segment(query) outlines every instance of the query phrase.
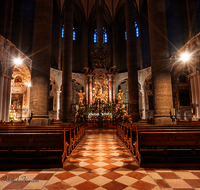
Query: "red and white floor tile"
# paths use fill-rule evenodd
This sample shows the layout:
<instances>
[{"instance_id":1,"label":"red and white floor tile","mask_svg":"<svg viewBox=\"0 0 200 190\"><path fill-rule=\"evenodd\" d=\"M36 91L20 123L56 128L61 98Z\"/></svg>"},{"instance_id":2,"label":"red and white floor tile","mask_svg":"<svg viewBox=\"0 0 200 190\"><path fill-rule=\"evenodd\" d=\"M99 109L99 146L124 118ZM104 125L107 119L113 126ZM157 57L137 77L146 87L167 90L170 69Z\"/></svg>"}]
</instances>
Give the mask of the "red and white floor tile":
<instances>
[{"instance_id":1,"label":"red and white floor tile","mask_svg":"<svg viewBox=\"0 0 200 190\"><path fill-rule=\"evenodd\" d=\"M200 190L200 170L176 169L149 169L139 168L137 164L120 142L115 134L104 134L101 133L97 134L89 134L84 138L63 168L43 169L33 170L29 169L12 171L0 171L0 189L24 189L31 190L35 189L50 190L66 190L64 189L73 190L123 190L161 190L159 189L168 190ZM30 182L23 182L25 177L28 180L34 180ZM8 181L14 179L19 182Z\"/></svg>"}]
</instances>

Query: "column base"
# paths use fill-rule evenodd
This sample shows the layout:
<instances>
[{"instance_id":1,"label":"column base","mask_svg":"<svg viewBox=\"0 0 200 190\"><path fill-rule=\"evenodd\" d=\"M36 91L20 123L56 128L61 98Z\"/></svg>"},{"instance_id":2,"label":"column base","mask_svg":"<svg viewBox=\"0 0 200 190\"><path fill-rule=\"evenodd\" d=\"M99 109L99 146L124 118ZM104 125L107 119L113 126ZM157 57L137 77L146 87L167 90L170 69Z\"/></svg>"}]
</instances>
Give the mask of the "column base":
<instances>
[{"instance_id":1,"label":"column base","mask_svg":"<svg viewBox=\"0 0 200 190\"><path fill-rule=\"evenodd\" d=\"M153 120L153 124L175 124L175 122L173 123L171 118L169 117L155 117L154 115Z\"/></svg>"}]
</instances>

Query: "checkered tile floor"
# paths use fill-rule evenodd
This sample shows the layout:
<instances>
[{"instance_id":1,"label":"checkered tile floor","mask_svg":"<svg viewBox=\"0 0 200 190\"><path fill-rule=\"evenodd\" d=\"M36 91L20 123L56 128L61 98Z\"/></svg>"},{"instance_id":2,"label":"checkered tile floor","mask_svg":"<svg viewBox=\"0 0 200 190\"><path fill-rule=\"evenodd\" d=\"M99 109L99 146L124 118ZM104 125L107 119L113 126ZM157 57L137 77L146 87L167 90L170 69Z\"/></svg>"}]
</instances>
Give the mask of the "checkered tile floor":
<instances>
[{"instance_id":1,"label":"checkered tile floor","mask_svg":"<svg viewBox=\"0 0 200 190\"><path fill-rule=\"evenodd\" d=\"M134 189L143 190L157 190L161 189L166 190L195 190L193 189L200 190L200 168L195 168L195 170L179 169L149 169L139 168L132 157L118 140L117 134L103 134L87 134L70 158L64 168L60 168L35 170L25 169L26 170L6 171L0 171L0 189L27 189L58 190L62 190L66 189L71 190L106 190L104 189L113 190L136 190ZM23 182L25 178L33 181ZM8 181L13 179L20 181L18 182Z\"/></svg>"}]
</instances>

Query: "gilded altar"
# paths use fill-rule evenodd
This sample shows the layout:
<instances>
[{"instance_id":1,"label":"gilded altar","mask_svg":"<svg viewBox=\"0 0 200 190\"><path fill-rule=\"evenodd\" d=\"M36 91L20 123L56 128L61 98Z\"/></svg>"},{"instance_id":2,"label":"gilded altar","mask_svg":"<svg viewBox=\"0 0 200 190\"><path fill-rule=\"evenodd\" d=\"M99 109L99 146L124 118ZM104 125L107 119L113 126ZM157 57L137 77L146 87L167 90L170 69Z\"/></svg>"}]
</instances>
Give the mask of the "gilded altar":
<instances>
[{"instance_id":1,"label":"gilded altar","mask_svg":"<svg viewBox=\"0 0 200 190\"><path fill-rule=\"evenodd\" d=\"M110 104L115 103L115 82L117 74L115 71L115 70L109 72L109 71L104 68L96 68L92 71L87 68L87 70L85 74L84 75L84 80L86 84L86 104L93 105L91 104L96 104L99 102L103 103L104 104Z\"/></svg>"}]
</instances>

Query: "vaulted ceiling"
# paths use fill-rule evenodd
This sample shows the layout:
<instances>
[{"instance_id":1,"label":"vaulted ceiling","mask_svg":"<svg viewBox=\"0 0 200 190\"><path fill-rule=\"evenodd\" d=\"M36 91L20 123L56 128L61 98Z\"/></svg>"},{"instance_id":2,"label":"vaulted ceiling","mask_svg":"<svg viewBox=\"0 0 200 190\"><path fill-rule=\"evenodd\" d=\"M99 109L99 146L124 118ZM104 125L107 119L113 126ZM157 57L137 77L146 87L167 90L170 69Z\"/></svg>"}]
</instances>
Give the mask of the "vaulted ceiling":
<instances>
[{"instance_id":1,"label":"vaulted ceiling","mask_svg":"<svg viewBox=\"0 0 200 190\"><path fill-rule=\"evenodd\" d=\"M110 21L114 20L115 17L117 13L120 8L125 2L125 0L104 0L105 2L104 11L104 15L109 22L110 19ZM95 9L95 4L96 0L74 0L74 1L78 7L82 10L83 15L85 16L86 20L89 20ZM59 2L60 9L62 12L62 10L64 3L65 0L58 0ZM140 0L135 0L135 5L138 11L139 3L142 1Z\"/></svg>"}]
</instances>

